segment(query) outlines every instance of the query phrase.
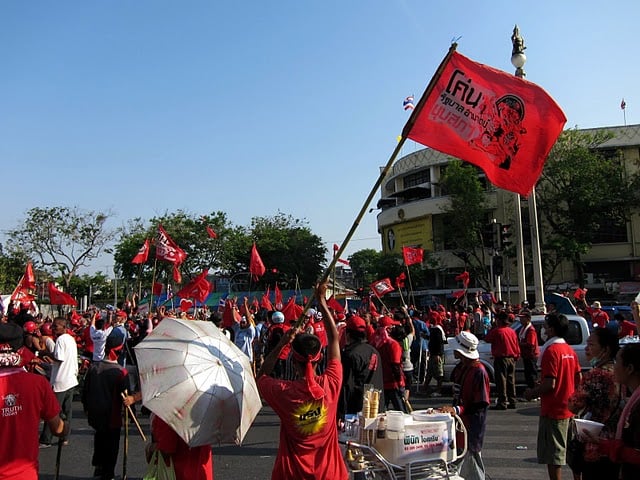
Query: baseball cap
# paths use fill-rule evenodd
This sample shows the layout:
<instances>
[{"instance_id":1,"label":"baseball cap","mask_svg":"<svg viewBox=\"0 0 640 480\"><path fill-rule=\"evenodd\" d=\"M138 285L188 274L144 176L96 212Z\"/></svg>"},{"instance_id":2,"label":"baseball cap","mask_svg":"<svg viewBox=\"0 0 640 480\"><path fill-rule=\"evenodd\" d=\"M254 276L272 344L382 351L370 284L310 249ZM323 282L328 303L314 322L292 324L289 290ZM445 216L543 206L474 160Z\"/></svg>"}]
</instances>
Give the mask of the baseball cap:
<instances>
[{"instance_id":1,"label":"baseball cap","mask_svg":"<svg viewBox=\"0 0 640 480\"><path fill-rule=\"evenodd\" d=\"M117 328L113 328L106 340L105 347L106 350L112 350L124 344L124 338L125 340L124 334L121 329Z\"/></svg>"},{"instance_id":2,"label":"baseball cap","mask_svg":"<svg viewBox=\"0 0 640 480\"><path fill-rule=\"evenodd\" d=\"M387 316L384 316L380 318L379 322L379 326L384 327L388 327L392 326L401 325L401 323Z\"/></svg>"},{"instance_id":3,"label":"baseball cap","mask_svg":"<svg viewBox=\"0 0 640 480\"><path fill-rule=\"evenodd\" d=\"M364 319L356 315L352 315L347 319L346 324L346 329L356 331L365 331L366 327L366 323Z\"/></svg>"},{"instance_id":4,"label":"baseball cap","mask_svg":"<svg viewBox=\"0 0 640 480\"><path fill-rule=\"evenodd\" d=\"M478 347L478 340L476 336L469 332L463 331L453 339L451 339L454 351L458 352L465 357L469 359L474 360L479 358Z\"/></svg>"}]
</instances>

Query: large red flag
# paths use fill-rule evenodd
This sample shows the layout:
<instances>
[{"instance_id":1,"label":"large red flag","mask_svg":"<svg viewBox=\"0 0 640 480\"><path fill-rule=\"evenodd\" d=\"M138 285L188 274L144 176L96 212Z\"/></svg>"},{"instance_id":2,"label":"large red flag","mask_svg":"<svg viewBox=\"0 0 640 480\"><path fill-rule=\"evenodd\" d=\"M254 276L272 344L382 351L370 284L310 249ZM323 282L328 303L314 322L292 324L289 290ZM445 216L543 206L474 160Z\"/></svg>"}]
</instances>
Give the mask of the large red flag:
<instances>
[{"instance_id":1,"label":"large red flag","mask_svg":"<svg viewBox=\"0 0 640 480\"><path fill-rule=\"evenodd\" d=\"M393 287L389 278L386 278L373 282L370 286L371 289L377 297L381 297L387 293L394 291L394 287Z\"/></svg>"},{"instance_id":2,"label":"large red flag","mask_svg":"<svg viewBox=\"0 0 640 480\"><path fill-rule=\"evenodd\" d=\"M158 225L159 233L158 240L156 244L156 258L162 260L172 263L175 265L180 265L186 259L187 255L169 236L162 226Z\"/></svg>"},{"instance_id":3,"label":"large red flag","mask_svg":"<svg viewBox=\"0 0 640 480\"><path fill-rule=\"evenodd\" d=\"M407 266L423 262L424 254L424 249L417 247L412 247L408 246L402 248L402 251L405 264Z\"/></svg>"},{"instance_id":4,"label":"large red flag","mask_svg":"<svg viewBox=\"0 0 640 480\"><path fill-rule=\"evenodd\" d=\"M149 239L145 239L144 244L140 248L135 256L130 263L134 264L141 264L146 262L148 258L150 243Z\"/></svg>"},{"instance_id":5,"label":"large red flag","mask_svg":"<svg viewBox=\"0 0 640 480\"><path fill-rule=\"evenodd\" d=\"M442 67L442 74L432 80L428 96L421 99L416 109L404 128L403 136L473 164L481 168L492 183L501 188L524 195L529 194L540 176L546 159L566 121L564 113L552 98L540 87L526 80L488 66L473 61L454 51Z\"/></svg>"},{"instance_id":6,"label":"large red flag","mask_svg":"<svg viewBox=\"0 0 640 480\"><path fill-rule=\"evenodd\" d=\"M50 302L53 305L68 305L77 306L77 301L70 295L58 289L52 281L48 285L48 290Z\"/></svg>"},{"instance_id":7,"label":"large red flag","mask_svg":"<svg viewBox=\"0 0 640 480\"><path fill-rule=\"evenodd\" d=\"M208 269L205 269L202 273L190 281L187 285L177 292L177 295L181 298L193 298L203 304L210 293L211 289L211 285L206 278L208 274Z\"/></svg>"},{"instance_id":8,"label":"large red flag","mask_svg":"<svg viewBox=\"0 0 640 480\"><path fill-rule=\"evenodd\" d=\"M345 308L337 301L333 295L327 300L327 305L332 309L337 312L342 313L345 311Z\"/></svg>"},{"instance_id":9,"label":"large red flag","mask_svg":"<svg viewBox=\"0 0 640 480\"><path fill-rule=\"evenodd\" d=\"M264 264L258 252L255 242L254 242L252 247L251 254L249 270L252 275L253 279L256 280L263 275L266 271Z\"/></svg>"}]
</instances>

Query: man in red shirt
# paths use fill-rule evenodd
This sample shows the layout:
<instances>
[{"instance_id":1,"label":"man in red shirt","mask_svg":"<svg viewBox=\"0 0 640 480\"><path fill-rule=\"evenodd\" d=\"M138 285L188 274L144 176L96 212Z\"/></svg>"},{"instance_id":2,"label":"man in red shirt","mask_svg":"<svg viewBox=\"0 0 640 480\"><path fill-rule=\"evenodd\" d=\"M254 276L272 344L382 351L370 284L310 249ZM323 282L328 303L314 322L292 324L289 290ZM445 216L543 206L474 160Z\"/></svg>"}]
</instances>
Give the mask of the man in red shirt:
<instances>
[{"instance_id":1,"label":"man in red shirt","mask_svg":"<svg viewBox=\"0 0 640 480\"><path fill-rule=\"evenodd\" d=\"M542 348L541 359L541 382L536 388L525 390L525 398L529 400L540 396L541 404L537 444L537 452L538 462L547 465L549 480L561 480L561 466L566 464L566 456L567 434L569 421L573 414L568 408L568 400L581 378L581 369L576 353L564 340L569 328L569 321L565 315L552 313L545 316L542 338L549 337Z\"/></svg>"},{"instance_id":2,"label":"man in red shirt","mask_svg":"<svg viewBox=\"0 0 640 480\"><path fill-rule=\"evenodd\" d=\"M598 301L594 301L591 307L587 306L586 305L585 310L591 318L592 328L601 327L606 327L609 321L609 317L607 313L601 309L601 303Z\"/></svg>"},{"instance_id":3,"label":"man in red shirt","mask_svg":"<svg viewBox=\"0 0 640 480\"><path fill-rule=\"evenodd\" d=\"M380 354L382 366L385 408L390 404L394 410L406 412L404 401L405 382L402 367L402 355L403 351L402 346L398 341L394 339L390 333L393 328L403 328L399 322L387 316L382 316L378 322L379 326L374 346Z\"/></svg>"},{"instance_id":4,"label":"man in red shirt","mask_svg":"<svg viewBox=\"0 0 640 480\"><path fill-rule=\"evenodd\" d=\"M0 418L0 479L38 480L38 470L39 443L38 436L40 419L47 424L53 434L59 437L69 435L69 425L60 418L60 406L47 380L44 376L27 372L20 366L21 358L18 352L23 342L23 329L15 323L0 323L0 397L3 401Z\"/></svg>"},{"instance_id":5,"label":"man in red shirt","mask_svg":"<svg viewBox=\"0 0 640 480\"><path fill-rule=\"evenodd\" d=\"M537 362L539 354L539 349L537 335L535 329L531 323L531 312L528 310L523 310L518 316L522 326L518 333L521 354L523 362L525 379L526 383L529 388L534 388L537 380Z\"/></svg>"},{"instance_id":6,"label":"man in red shirt","mask_svg":"<svg viewBox=\"0 0 640 480\"><path fill-rule=\"evenodd\" d=\"M321 342L315 335L303 333L296 335L296 329L291 329L283 335L276 347L265 359L257 377L257 383L260 394L279 416L281 423L278 452L271 478L275 480L295 479L306 480L326 479L347 480L349 476L338 444L337 411L342 381L342 369L337 329L332 315L326 303L326 284L320 284L316 290L316 296L323 318L328 340L326 371L321 375L315 376L315 368L321 357ZM290 343L293 361L299 378L293 381L276 379L269 376L275 365L280 351Z\"/></svg>"},{"instance_id":7,"label":"man in red shirt","mask_svg":"<svg viewBox=\"0 0 640 480\"><path fill-rule=\"evenodd\" d=\"M486 342L491 343L491 352L494 359L494 365L497 396L497 405L490 407L493 410L516 409L515 368L516 361L520 355L520 349L518 337L514 330L509 325L509 314L503 310L497 313L496 320L497 326L490 330L485 339Z\"/></svg>"}]
</instances>

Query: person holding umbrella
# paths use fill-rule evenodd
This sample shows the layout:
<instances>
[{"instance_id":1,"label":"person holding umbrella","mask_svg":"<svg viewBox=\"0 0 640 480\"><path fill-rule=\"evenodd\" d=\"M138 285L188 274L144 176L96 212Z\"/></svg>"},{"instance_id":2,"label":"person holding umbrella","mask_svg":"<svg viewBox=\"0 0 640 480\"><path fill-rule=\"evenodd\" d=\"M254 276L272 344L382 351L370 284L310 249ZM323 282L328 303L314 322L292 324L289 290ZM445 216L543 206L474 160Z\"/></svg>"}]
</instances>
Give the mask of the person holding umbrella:
<instances>
[{"instance_id":1,"label":"person holding umbrella","mask_svg":"<svg viewBox=\"0 0 640 480\"><path fill-rule=\"evenodd\" d=\"M275 410L281 421L279 447L271 479L324 479L347 480L348 474L338 443L337 415L338 401L341 392L342 374L338 333L333 316L326 303L326 283L317 285L315 294L325 327L328 341L326 369L322 375L316 376L315 367L321 360L321 343L316 335L304 333L297 333L297 329L290 329L265 359L257 377L258 390L265 401ZM279 380L269 376L275 365L281 350L291 343L293 364L298 374L298 380Z\"/></svg>"}]
</instances>

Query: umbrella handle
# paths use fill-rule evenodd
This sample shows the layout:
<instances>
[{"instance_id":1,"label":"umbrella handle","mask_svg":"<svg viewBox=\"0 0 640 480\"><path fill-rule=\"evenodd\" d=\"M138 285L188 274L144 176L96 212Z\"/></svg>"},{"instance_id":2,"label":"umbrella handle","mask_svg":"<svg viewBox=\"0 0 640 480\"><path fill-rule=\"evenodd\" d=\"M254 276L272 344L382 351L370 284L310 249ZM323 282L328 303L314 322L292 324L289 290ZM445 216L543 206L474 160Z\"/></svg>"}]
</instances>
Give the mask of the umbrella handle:
<instances>
[{"instance_id":1,"label":"umbrella handle","mask_svg":"<svg viewBox=\"0 0 640 480\"><path fill-rule=\"evenodd\" d=\"M55 469L55 480L58 480L59 476L61 460L61 455L64 439L62 436L58 438L57 451Z\"/></svg>"},{"instance_id":2,"label":"umbrella handle","mask_svg":"<svg viewBox=\"0 0 640 480\"><path fill-rule=\"evenodd\" d=\"M133 420L142 439L146 442L146 437L137 419L130 406L127 406L127 411L128 409L129 414ZM123 399L126 397L125 393L121 391L121 395Z\"/></svg>"}]
</instances>

